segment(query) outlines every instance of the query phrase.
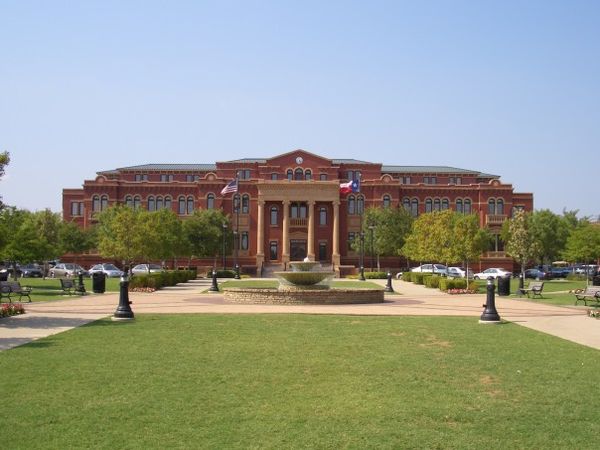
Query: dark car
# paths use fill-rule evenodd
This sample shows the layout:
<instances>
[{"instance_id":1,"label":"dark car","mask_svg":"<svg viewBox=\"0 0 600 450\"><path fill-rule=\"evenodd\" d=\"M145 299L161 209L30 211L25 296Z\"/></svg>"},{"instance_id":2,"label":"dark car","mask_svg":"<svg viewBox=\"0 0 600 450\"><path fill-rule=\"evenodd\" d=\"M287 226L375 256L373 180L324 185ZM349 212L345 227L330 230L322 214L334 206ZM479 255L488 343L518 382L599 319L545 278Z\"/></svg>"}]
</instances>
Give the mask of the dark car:
<instances>
[{"instance_id":1,"label":"dark car","mask_svg":"<svg viewBox=\"0 0 600 450\"><path fill-rule=\"evenodd\" d=\"M38 277L40 278L44 276L44 272L42 267L37 264L26 264L28 265L20 266L20 276L23 277Z\"/></svg>"},{"instance_id":2,"label":"dark car","mask_svg":"<svg viewBox=\"0 0 600 450\"><path fill-rule=\"evenodd\" d=\"M542 270L537 269L533 268L535 269L529 269L525 270L525 278L538 279L536 280L550 279L552 278L551 273L542 271Z\"/></svg>"},{"instance_id":3,"label":"dark car","mask_svg":"<svg viewBox=\"0 0 600 450\"><path fill-rule=\"evenodd\" d=\"M571 272L569 268L561 267L555 267L551 268L550 272L553 278L566 278Z\"/></svg>"}]
</instances>

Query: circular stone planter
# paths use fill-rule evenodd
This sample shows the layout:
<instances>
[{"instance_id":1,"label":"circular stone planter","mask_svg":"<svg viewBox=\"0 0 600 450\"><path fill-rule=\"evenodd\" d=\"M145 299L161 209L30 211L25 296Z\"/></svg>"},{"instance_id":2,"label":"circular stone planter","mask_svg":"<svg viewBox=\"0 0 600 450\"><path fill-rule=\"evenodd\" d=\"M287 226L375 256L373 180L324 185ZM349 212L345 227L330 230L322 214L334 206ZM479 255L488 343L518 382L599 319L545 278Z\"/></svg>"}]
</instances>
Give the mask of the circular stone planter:
<instances>
[{"instance_id":1,"label":"circular stone planter","mask_svg":"<svg viewBox=\"0 0 600 450\"><path fill-rule=\"evenodd\" d=\"M365 304L374 303L384 303L384 291L379 289L327 289L327 285L322 289L316 289L312 286L313 289L285 289L283 290L269 289L232 288L224 290L223 294L226 300L234 303L247 304L276 304L299 305L303 304L318 305Z\"/></svg>"}]
</instances>

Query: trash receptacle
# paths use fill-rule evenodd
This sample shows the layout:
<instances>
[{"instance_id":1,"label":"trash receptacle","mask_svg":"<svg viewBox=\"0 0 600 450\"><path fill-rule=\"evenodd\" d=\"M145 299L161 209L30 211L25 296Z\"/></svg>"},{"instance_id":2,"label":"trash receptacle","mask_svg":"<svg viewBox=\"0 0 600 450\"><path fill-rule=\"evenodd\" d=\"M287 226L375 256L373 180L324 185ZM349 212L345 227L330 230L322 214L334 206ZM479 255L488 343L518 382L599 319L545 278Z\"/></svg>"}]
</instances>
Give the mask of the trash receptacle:
<instances>
[{"instance_id":1,"label":"trash receptacle","mask_svg":"<svg viewBox=\"0 0 600 450\"><path fill-rule=\"evenodd\" d=\"M498 282L498 295L501 296L506 296L510 295L510 282L511 278L510 275L506 275L508 276L499 277L497 278Z\"/></svg>"},{"instance_id":2,"label":"trash receptacle","mask_svg":"<svg viewBox=\"0 0 600 450\"><path fill-rule=\"evenodd\" d=\"M100 272L94 272L92 275L92 288L94 293L104 293L106 289L106 282L105 280L106 276L104 273Z\"/></svg>"}]
</instances>

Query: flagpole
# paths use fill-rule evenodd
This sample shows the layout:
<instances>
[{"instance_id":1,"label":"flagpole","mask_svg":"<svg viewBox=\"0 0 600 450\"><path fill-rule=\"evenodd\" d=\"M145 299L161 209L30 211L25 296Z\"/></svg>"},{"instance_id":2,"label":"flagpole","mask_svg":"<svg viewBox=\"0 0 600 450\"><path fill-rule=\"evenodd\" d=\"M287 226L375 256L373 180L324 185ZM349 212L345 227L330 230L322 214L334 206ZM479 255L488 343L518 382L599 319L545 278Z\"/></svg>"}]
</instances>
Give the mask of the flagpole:
<instances>
[{"instance_id":1,"label":"flagpole","mask_svg":"<svg viewBox=\"0 0 600 450\"><path fill-rule=\"evenodd\" d=\"M239 212L241 200L239 185L239 171L236 171L236 193L234 199L234 207L236 215L236 227L234 235L234 268L235 272L234 279L240 279L240 273L238 261L239 241Z\"/></svg>"}]
</instances>

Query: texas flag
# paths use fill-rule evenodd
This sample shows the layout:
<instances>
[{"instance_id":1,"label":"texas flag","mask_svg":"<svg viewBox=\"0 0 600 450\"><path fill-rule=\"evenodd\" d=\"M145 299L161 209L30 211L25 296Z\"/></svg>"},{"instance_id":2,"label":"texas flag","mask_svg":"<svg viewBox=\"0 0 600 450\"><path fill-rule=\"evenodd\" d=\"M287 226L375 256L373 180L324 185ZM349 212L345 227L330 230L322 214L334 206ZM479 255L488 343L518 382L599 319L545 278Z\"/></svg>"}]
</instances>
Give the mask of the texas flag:
<instances>
[{"instance_id":1,"label":"texas flag","mask_svg":"<svg viewBox=\"0 0 600 450\"><path fill-rule=\"evenodd\" d=\"M345 183L340 184L340 193L343 194L353 193L360 192L360 180L352 180Z\"/></svg>"}]
</instances>

